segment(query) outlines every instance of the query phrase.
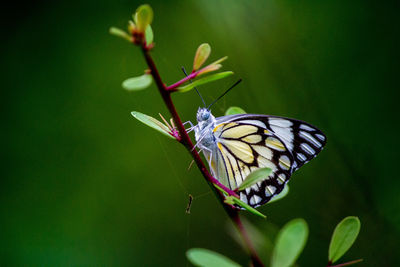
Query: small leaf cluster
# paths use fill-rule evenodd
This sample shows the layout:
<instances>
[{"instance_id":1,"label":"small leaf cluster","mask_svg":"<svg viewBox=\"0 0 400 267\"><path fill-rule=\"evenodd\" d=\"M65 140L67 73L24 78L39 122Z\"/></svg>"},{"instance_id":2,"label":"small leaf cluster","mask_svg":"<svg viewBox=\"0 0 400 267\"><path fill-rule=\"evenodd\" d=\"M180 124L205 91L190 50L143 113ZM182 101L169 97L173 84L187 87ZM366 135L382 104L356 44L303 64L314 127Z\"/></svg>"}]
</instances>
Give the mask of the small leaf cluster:
<instances>
[{"instance_id":1,"label":"small leaf cluster","mask_svg":"<svg viewBox=\"0 0 400 267\"><path fill-rule=\"evenodd\" d=\"M229 76L233 75L233 71L226 71L213 74L197 79L195 79L199 77L210 72L217 71L222 67L221 63L228 58L226 57L221 58L202 68L201 67L205 62L208 58L211 52L211 48L208 44L204 43L199 46L196 52L193 63L193 69L189 76L185 78L166 88L167 90L180 92L183 93L187 92L199 86L228 77ZM126 79L122 84L123 88L129 91L135 91L142 90L147 88L151 85L152 81L151 74L148 70L145 70L143 75ZM148 28L151 29L149 24Z\"/></svg>"},{"instance_id":2,"label":"small leaf cluster","mask_svg":"<svg viewBox=\"0 0 400 267\"><path fill-rule=\"evenodd\" d=\"M302 252L306 245L309 233L309 229L305 220L301 218L297 218L290 221L283 226L277 235L270 260L269 266L274 267L287 267L295 265L296 261ZM332 235L328 253L328 266L335 262L343 256L350 248L356 239L360 229L360 222L358 218L354 216L350 216L343 219L336 227ZM232 267L236 267L240 265L227 257L214 251L209 250L202 248L192 248L187 251L186 255L188 259L193 265L203 267L215 267L219 266ZM346 266L360 262L362 260L358 260L346 263L343 263L342 266Z\"/></svg>"},{"instance_id":3,"label":"small leaf cluster","mask_svg":"<svg viewBox=\"0 0 400 267\"><path fill-rule=\"evenodd\" d=\"M128 20L128 32L125 31L116 27L111 27L109 31L111 34L121 38L135 44L140 44L144 43L146 48L151 48L153 41L153 32L151 26L153 19L153 12L152 8L148 5L142 5L137 8L136 12L132 16L132 20Z\"/></svg>"},{"instance_id":4,"label":"small leaf cluster","mask_svg":"<svg viewBox=\"0 0 400 267\"><path fill-rule=\"evenodd\" d=\"M202 85L231 76L234 72L228 71L217 73L195 80L196 78L205 74L219 70L222 66L221 63L228 58L226 57L221 58L204 67L202 67L209 57L211 53L211 48L209 44L205 43L198 47L194 57L192 70L189 76L171 85L165 88L165 89L169 91L188 92L198 86ZM121 38L133 44L142 46L147 52L154 48L154 34L151 25L153 18L153 9L148 5L141 5L132 16L132 20L128 20L128 32L116 27L111 27L109 31L111 34ZM138 76L126 79L122 84L123 88L129 91L136 91L148 88L152 83L151 73L149 70L145 70L143 75Z\"/></svg>"},{"instance_id":5,"label":"small leaf cluster","mask_svg":"<svg viewBox=\"0 0 400 267\"><path fill-rule=\"evenodd\" d=\"M111 34L121 38L129 42L137 45L141 45L147 50L151 50L154 46L153 40L154 36L151 24L153 20L153 12L152 8L148 5L142 5L137 8L136 12L132 16L132 20L128 20L128 27L127 25L128 32L125 31L116 27L111 27L109 31ZM126 79L122 84L123 88L129 91L135 91L142 90L148 88L152 84L152 80L151 73L147 70L145 70L144 74L139 76Z\"/></svg>"},{"instance_id":6,"label":"small leaf cluster","mask_svg":"<svg viewBox=\"0 0 400 267\"><path fill-rule=\"evenodd\" d=\"M221 58L202 68L201 68L211 54L211 46L207 43L202 43L197 49L194 58L193 62L193 66L191 74L194 78L205 74L211 72L219 70L223 66L220 64L228 58L226 57ZM177 87L178 92L186 92L191 90L198 86L203 85L209 83L213 81L219 80L229 76L234 73L231 71L226 71L224 72L216 73L194 81L188 84Z\"/></svg>"}]
</instances>

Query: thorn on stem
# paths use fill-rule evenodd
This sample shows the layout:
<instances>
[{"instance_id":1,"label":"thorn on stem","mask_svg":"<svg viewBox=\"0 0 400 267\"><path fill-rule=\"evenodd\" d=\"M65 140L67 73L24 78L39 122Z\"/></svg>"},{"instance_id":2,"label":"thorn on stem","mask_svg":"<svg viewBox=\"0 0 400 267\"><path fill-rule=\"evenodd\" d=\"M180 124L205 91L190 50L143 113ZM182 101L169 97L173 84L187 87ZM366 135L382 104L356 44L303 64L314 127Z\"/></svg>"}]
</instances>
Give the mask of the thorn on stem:
<instances>
[{"instance_id":1,"label":"thorn on stem","mask_svg":"<svg viewBox=\"0 0 400 267\"><path fill-rule=\"evenodd\" d=\"M330 265L333 263L330 261L327 266L334 267L342 267L352 265L360 262L364 260L362 259L357 259L359 260L354 260L349 262L343 263L336 265Z\"/></svg>"}]
</instances>

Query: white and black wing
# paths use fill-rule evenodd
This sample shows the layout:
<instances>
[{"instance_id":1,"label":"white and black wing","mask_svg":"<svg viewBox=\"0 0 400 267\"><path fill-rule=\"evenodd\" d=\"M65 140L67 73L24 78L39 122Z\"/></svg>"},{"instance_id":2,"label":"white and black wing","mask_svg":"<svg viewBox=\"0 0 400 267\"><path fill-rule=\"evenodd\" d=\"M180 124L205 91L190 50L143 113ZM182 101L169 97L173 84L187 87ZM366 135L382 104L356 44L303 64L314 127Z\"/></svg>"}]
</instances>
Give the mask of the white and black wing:
<instances>
[{"instance_id":1,"label":"white and black wing","mask_svg":"<svg viewBox=\"0 0 400 267\"><path fill-rule=\"evenodd\" d=\"M297 120L274 116L247 114L241 114L217 118L217 124L213 131L216 141L216 149L208 159L213 173L218 178L227 186L232 189L236 189L250 173L256 169L266 167L271 168L272 172L268 178L240 192L240 199L254 208L267 202L273 197L281 192L293 172L313 158L320 152L326 143L326 137L322 132L310 124Z\"/></svg>"}]
</instances>

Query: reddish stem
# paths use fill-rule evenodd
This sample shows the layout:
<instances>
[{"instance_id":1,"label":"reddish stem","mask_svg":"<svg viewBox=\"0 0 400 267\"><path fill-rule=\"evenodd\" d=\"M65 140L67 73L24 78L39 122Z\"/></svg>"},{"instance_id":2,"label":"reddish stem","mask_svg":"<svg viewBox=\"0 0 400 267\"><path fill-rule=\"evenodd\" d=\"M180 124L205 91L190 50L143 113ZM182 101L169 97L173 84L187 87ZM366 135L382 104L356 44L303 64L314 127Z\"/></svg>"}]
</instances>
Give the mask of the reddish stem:
<instances>
[{"instance_id":1,"label":"reddish stem","mask_svg":"<svg viewBox=\"0 0 400 267\"><path fill-rule=\"evenodd\" d=\"M246 231L241 221L238 213L234 214L236 215L231 216L232 221L234 222L240 234L248 249L248 251L251 256L253 267L260 267L264 266L257 254L257 253L253 245L251 240Z\"/></svg>"},{"instance_id":2,"label":"reddish stem","mask_svg":"<svg viewBox=\"0 0 400 267\"><path fill-rule=\"evenodd\" d=\"M194 72L190 74L184 78L177 82L165 88L166 90L171 91L176 91L174 90L182 84L190 80L195 78L198 74L200 72L196 71L198 72Z\"/></svg>"},{"instance_id":3,"label":"reddish stem","mask_svg":"<svg viewBox=\"0 0 400 267\"><path fill-rule=\"evenodd\" d=\"M239 217L238 211L234 206L224 203L225 197L222 192L221 192L214 187L214 184L218 185L230 195L237 197L239 196L237 194L222 184L210 174L198 153L194 148L194 146L190 138L185 129L173 103L171 97L171 93L180 85L196 76L197 72L192 73L183 79L168 87L164 84L154 62L146 46L143 43L141 46L144 57L159 91L178 129L181 138L179 140L186 148L193 158L199 169L213 191L219 199L226 212L236 226L242 237L248 249L252 260L253 266L258 267L262 267L263 265L256 252Z\"/></svg>"},{"instance_id":4,"label":"reddish stem","mask_svg":"<svg viewBox=\"0 0 400 267\"><path fill-rule=\"evenodd\" d=\"M328 263L327 267L340 267L347 266L358 263L364 260L362 259L357 259L359 260L354 260L349 262L343 263L336 265L330 265L333 263L329 262Z\"/></svg>"}]
</instances>

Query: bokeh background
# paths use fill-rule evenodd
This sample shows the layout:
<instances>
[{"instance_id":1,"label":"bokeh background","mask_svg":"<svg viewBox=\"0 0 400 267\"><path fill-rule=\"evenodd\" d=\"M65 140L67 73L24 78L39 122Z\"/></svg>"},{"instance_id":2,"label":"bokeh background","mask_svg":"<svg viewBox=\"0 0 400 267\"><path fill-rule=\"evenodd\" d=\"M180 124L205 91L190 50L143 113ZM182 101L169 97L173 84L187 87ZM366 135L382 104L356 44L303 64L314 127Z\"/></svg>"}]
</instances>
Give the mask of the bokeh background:
<instances>
[{"instance_id":1,"label":"bokeh background","mask_svg":"<svg viewBox=\"0 0 400 267\"><path fill-rule=\"evenodd\" d=\"M247 256L229 233L230 222L196 168L187 169L191 159L183 147L134 120L129 111L136 110L154 116L160 112L169 116L154 85L147 90L134 93L125 92L120 85L123 80L143 73L145 66L140 50L107 33L110 26L124 27L131 14L142 1L36 1L12 3L3 9L1 56L2 80L1 99L2 131L0 214L0 266L186 266L185 251L192 247L202 247L218 251L243 264L247 264ZM259 252L266 257L278 229L291 219L301 217L309 223L310 238L298 262L298 266L326 266L329 240L335 225L347 215L359 216L362 226L359 238L342 260L365 259L359 266L399 266L400 226L397 123L398 81L394 55L398 49L397 19L398 3L359 0L351 1L263 1L192 0L188 1L149 1L155 12L153 27L156 45L153 55L166 84L182 78L181 65L190 68L195 50L200 43L208 42L213 50L211 60L227 55L223 70L233 70L237 76L200 87L208 104L240 77L244 81L213 108L213 113L220 117L228 106L240 106L248 112L292 117L308 121L323 130L328 136L327 148L316 158L292 176L289 196L259 209L269 217L266 221L243 213L265 239L265 251ZM195 113L201 102L195 92L175 95L174 100L184 120L195 120ZM189 193L195 196L190 215L185 213Z\"/></svg>"}]
</instances>

